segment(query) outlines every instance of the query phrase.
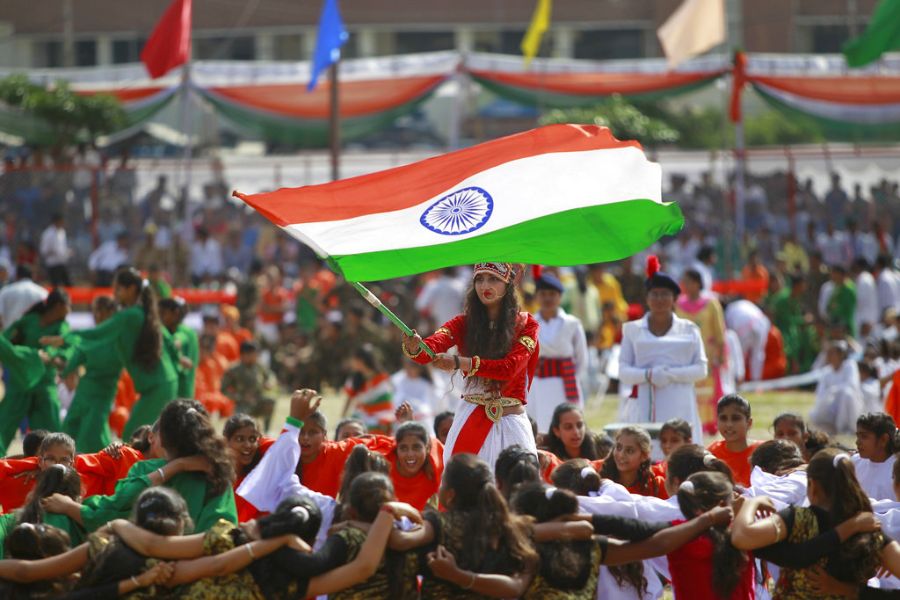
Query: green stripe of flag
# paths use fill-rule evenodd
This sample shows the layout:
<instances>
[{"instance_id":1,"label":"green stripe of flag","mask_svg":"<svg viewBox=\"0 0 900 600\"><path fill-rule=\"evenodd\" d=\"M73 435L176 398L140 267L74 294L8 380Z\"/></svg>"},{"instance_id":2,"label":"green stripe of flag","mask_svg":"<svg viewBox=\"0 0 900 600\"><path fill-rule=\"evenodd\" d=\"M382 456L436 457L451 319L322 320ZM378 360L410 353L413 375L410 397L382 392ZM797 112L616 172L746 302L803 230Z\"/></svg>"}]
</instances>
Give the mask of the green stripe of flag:
<instances>
[{"instance_id":1,"label":"green stripe of flag","mask_svg":"<svg viewBox=\"0 0 900 600\"><path fill-rule=\"evenodd\" d=\"M499 261L562 266L619 260L643 250L665 235L674 235L683 228L684 218L676 203L661 204L644 198L581 208L548 215L482 235L432 246L380 251L332 257L330 261L351 281L373 281L405 276L455 265L472 264L483 261Z\"/></svg>"}]
</instances>

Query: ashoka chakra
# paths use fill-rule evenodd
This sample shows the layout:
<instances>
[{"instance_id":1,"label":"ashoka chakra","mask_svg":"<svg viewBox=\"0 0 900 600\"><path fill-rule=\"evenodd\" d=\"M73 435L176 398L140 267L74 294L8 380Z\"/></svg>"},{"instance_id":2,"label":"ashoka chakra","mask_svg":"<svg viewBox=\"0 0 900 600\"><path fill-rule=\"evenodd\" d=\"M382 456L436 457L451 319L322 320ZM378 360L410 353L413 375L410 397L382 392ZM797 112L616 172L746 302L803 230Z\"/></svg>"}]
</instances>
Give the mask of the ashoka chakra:
<instances>
[{"instance_id":1,"label":"ashoka chakra","mask_svg":"<svg viewBox=\"0 0 900 600\"><path fill-rule=\"evenodd\" d=\"M421 224L430 230L443 235L460 235L472 232L482 227L491 216L493 208L493 200L489 193L483 189L475 186L461 189L441 198L429 207L422 215L420 219Z\"/></svg>"}]
</instances>

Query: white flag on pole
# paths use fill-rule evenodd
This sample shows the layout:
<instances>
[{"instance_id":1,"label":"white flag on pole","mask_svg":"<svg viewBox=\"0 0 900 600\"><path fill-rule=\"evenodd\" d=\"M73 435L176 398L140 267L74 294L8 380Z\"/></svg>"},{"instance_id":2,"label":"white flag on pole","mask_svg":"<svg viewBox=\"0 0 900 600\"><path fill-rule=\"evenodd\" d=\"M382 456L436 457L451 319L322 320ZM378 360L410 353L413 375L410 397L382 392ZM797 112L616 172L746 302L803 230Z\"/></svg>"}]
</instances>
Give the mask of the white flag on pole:
<instances>
[{"instance_id":1,"label":"white flag on pole","mask_svg":"<svg viewBox=\"0 0 900 600\"><path fill-rule=\"evenodd\" d=\"M726 40L725 0L684 0L681 5L658 30L657 34L669 64L670 68L674 68L683 61L703 53Z\"/></svg>"}]
</instances>

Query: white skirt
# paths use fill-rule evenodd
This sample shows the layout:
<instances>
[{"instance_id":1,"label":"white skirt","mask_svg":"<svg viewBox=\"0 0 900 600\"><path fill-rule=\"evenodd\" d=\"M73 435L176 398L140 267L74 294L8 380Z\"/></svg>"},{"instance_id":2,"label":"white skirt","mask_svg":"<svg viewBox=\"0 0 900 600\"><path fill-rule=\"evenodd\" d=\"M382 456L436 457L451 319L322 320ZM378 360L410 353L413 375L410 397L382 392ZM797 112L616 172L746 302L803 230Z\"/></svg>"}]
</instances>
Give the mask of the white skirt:
<instances>
[{"instance_id":1,"label":"white skirt","mask_svg":"<svg viewBox=\"0 0 900 600\"><path fill-rule=\"evenodd\" d=\"M519 445L537 455L536 445L528 416L524 413L504 416L498 422L493 424L478 454L479 458L485 461L493 473L495 463L502 450L513 445ZM458 436L463 426L474 410L484 410L483 406L461 401L458 407L444 447L444 464L447 465L452 457L455 444Z\"/></svg>"},{"instance_id":2,"label":"white skirt","mask_svg":"<svg viewBox=\"0 0 900 600\"><path fill-rule=\"evenodd\" d=\"M548 433L554 410L560 403L569 403L583 410L581 387L578 383L579 393L579 400L571 403L566 397L563 377L535 377L528 395L528 402L526 406L527 414L536 419L539 433Z\"/></svg>"}]
</instances>

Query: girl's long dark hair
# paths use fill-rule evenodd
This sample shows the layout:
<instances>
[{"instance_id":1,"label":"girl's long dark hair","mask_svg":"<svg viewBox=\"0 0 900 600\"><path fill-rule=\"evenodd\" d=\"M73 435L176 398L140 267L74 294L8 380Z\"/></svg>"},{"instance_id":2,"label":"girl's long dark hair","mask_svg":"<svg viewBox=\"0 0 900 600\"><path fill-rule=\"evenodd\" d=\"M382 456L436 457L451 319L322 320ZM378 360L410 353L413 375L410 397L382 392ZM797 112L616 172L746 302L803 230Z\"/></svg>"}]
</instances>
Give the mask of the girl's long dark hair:
<instances>
[{"instance_id":1,"label":"girl's long dark hair","mask_svg":"<svg viewBox=\"0 0 900 600\"><path fill-rule=\"evenodd\" d=\"M584 588L590 574L590 558L592 541L558 541L538 544L537 549L541 559L541 574L554 588L565 590L576 590ZM518 514L531 516L538 524L564 516L579 513L579 507L576 495L567 490L557 489L548 497L548 490L542 482L534 482L521 485L513 496L512 507ZM641 561L608 568L619 586L628 585L638 591L638 595L642 597L646 594L647 584Z\"/></svg>"},{"instance_id":2,"label":"girl's long dark hair","mask_svg":"<svg viewBox=\"0 0 900 600\"><path fill-rule=\"evenodd\" d=\"M515 286L511 277L511 282L506 284L505 293L502 299L498 319L492 325L487 309L478 297L473 284L466 295L465 307L466 323L465 347L464 352L470 356L478 356L483 359L496 359L504 357L509 351L514 341L519 307ZM499 382L492 380L484 380L476 376L467 383L472 384L476 380L487 385L489 389L499 389Z\"/></svg>"},{"instance_id":3,"label":"girl's long dark hair","mask_svg":"<svg viewBox=\"0 0 900 600\"><path fill-rule=\"evenodd\" d=\"M464 521L464 531L472 533L470 541L461 548L453 548L460 568L477 571L489 552L495 552L500 546L505 547L511 559L522 565L537 558L537 554L528 537L529 524L526 520L511 513L505 500L494 483L493 477L488 466L474 455L462 453L454 456L446 466L443 477L443 485L456 493L448 512L460 514Z\"/></svg>"},{"instance_id":4,"label":"girl's long dark hair","mask_svg":"<svg viewBox=\"0 0 900 600\"><path fill-rule=\"evenodd\" d=\"M498 488L508 501L519 485L528 482L541 482L540 464L533 452L519 445L512 445L502 450L496 461L494 470Z\"/></svg>"},{"instance_id":5,"label":"girl's long dark hair","mask_svg":"<svg viewBox=\"0 0 900 600\"><path fill-rule=\"evenodd\" d=\"M555 434L553 430L560 427L561 417L570 412L577 412L581 413L580 409L575 405L565 402L558 404L554 410L548 432L544 436L544 447L562 460L567 460L571 458L568 454L562 440ZM596 447L595 436L585 425L584 437L580 447L580 457L589 460L595 460L599 458L599 454Z\"/></svg>"},{"instance_id":6,"label":"girl's long dark hair","mask_svg":"<svg viewBox=\"0 0 900 600\"><path fill-rule=\"evenodd\" d=\"M235 478L234 466L227 453L225 440L213 429L207 413L202 404L195 400L180 399L170 402L163 410L159 419L161 440L163 446L172 458L186 457L200 454L206 457L211 466L211 473L205 475L207 485L206 498L208 499L223 493L231 486Z\"/></svg>"},{"instance_id":7,"label":"girl's long dark hair","mask_svg":"<svg viewBox=\"0 0 900 600\"><path fill-rule=\"evenodd\" d=\"M804 464L800 449L791 441L784 439L768 440L759 445L751 454L750 460L751 466L756 466L768 473L777 475L786 470L794 468Z\"/></svg>"},{"instance_id":8,"label":"girl's long dark hair","mask_svg":"<svg viewBox=\"0 0 900 600\"><path fill-rule=\"evenodd\" d=\"M585 496L598 490L601 484L601 477L586 459L579 458L565 461L554 470L551 476L554 485L580 496ZM583 470L587 467L592 467L587 471Z\"/></svg>"},{"instance_id":9,"label":"girl's long dark hair","mask_svg":"<svg viewBox=\"0 0 900 600\"><path fill-rule=\"evenodd\" d=\"M53 288L44 300L36 303L30 307L26 314L33 314L42 315L53 308L59 305L70 305L70 300L69 296L62 288Z\"/></svg>"},{"instance_id":10,"label":"girl's long dark hair","mask_svg":"<svg viewBox=\"0 0 900 600\"><path fill-rule=\"evenodd\" d=\"M18 523L40 523L44 521L45 512L41 504L41 500L55 493L59 493L78 501L81 495L81 481L80 476L76 470L62 464L56 464L41 472L37 479L34 489L30 492L26 501L17 518Z\"/></svg>"},{"instance_id":11,"label":"girl's long dark hair","mask_svg":"<svg viewBox=\"0 0 900 600\"><path fill-rule=\"evenodd\" d=\"M162 349L162 336L156 298L152 287L147 283L135 268L125 267L116 272L114 285L137 288L139 295L139 302L144 312L145 319L135 345L133 359L139 365L149 370L155 368L160 361Z\"/></svg>"},{"instance_id":12,"label":"girl's long dark hair","mask_svg":"<svg viewBox=\"0 0 900 600\"><path fill-rule=\"evenodd\" d=\"M709 536L713 543L712 565L713 563L712 587L718 597L730 598L734 590L740 582L745 569L748 568L749 556L733 546L726 525L710 528L705 535ZM723 474L714 472L700 472L692 475L686 480L690 485L681 484L677 496L680 509L687 519L691 519L730 499L733 492L733 485Z\"/></svg>"},{"instance_id":13,"label":"girl's long dark hair","mask_svg":"<svg viewBox=\"0 0 900 600\"><path fill-rule=\"evenodd\" d=\"M632 487L636 487L642 495L656 496L658 492L656 481L651 469L650 448L651 441L648 433L640 427L626 426L619 430L615 436L616 443L622 435L629 435L635 438L647 457L639 466L635 482ZM600 476L621 484L619 471L613 456L609 456L602 465Z\"/></svg>"},{"instance_id":14,"label":"girl's long dark hair","mask_svg":"<svg viewBox=\"0 0 900 600\"><path fill-rule=\"evenodd\" d=\"M681 447L672 452L667 460L667 481L670 486L685 481L693 474L704 471L714 471L722 474L733 484L733 475L729 466L723 461L717 458L700 445L690 444Z\"/></svg>"},{"instance_id":15,"label":"girl's long dark hair","mask_svg":"<svg viewBox=\"0 0 900 600\"><path fill-rule=\"evenodd\" d=\"M807 472L808 479L815 482L830 502L829 514L832 525L836 525L862 512L870 512L872 508L868 497L860 486L855 473L855 468L849 456L838 449L829 448L820 451L813 456L808 465ZM861 533L853 536L843 543L838 551L830 555L826 567L827 572L840 581L862 585L875 574L880 564L880 550L884 543L884 537L879 533Z\"/></svg>"},{"instance_id":16,"label":"girl's long dark hair","mask_svg":"<svg viewBox=\"0 0 900 600\"><path fill-rule=\"evenodd\" d=\"M345 462L342 475L341 484L337 498L340 503L335 511L334 521L339 522L350 502L352 485L355 479L362 474L372 472L389 475L390 467L383 455L370 450L362 443L354 447Z\"/></svg>"}]
</instances>

